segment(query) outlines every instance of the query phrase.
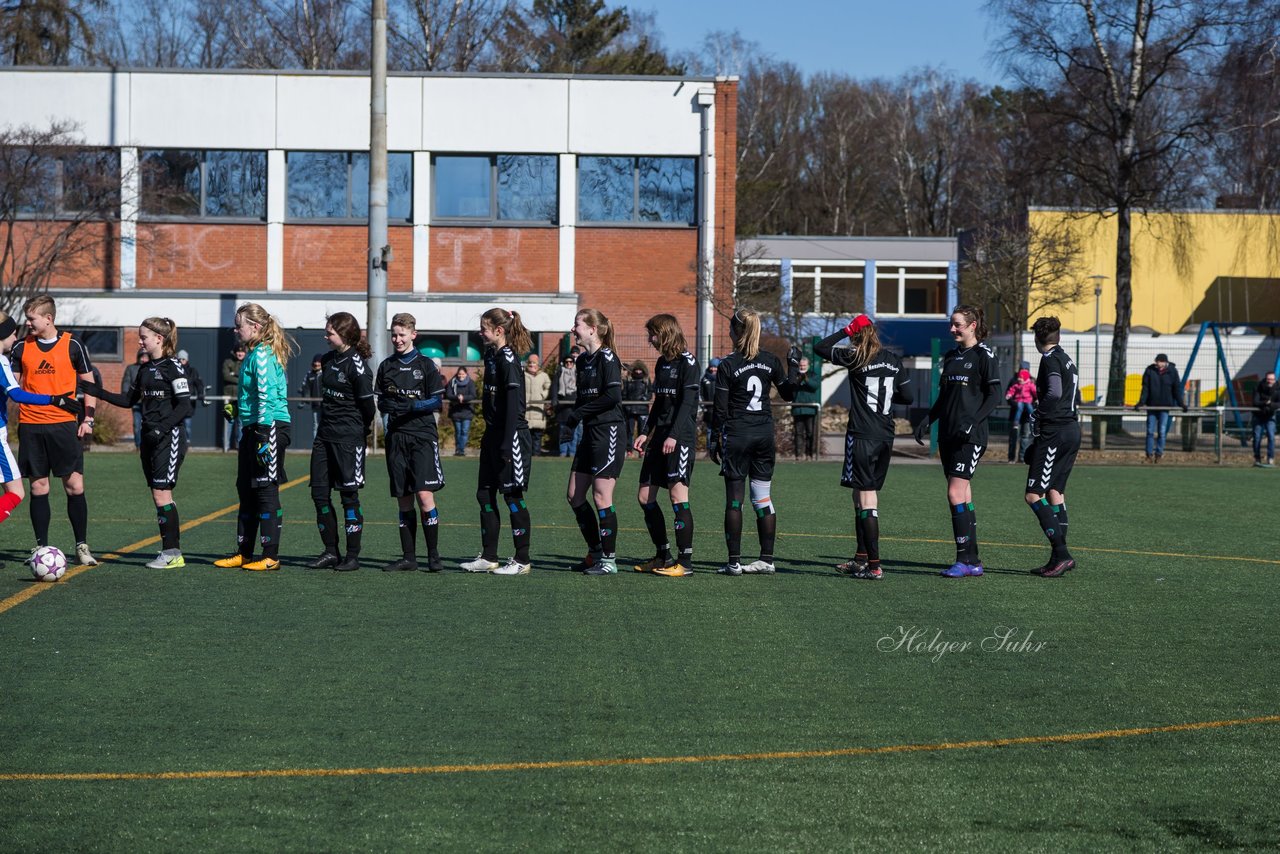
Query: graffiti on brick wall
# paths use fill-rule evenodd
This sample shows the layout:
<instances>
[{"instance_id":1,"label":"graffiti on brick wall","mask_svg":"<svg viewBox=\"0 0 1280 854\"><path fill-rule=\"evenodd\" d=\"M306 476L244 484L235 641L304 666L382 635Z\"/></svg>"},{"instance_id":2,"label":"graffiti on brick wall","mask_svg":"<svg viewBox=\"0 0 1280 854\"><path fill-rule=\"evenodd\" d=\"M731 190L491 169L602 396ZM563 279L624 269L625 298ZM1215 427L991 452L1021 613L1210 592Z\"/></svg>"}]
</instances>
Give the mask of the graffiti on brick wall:
<instances>
[{"instance_id":1,"label":"graffiti on brick wall","mask_svg":"<svg viewBox=\"0 0 1280 854\"><path fill-rule=\"evenodd\" d=\"M321 263L329 247L333 229L321 227L310 227L303 229L298 229L293 233L291 243L290 260L294 268L300 270L311 264Z\"/></svg>"},{"instance_id":2,"label":"graffiti on brick wall","mask_svg":"<svg viewBox=\"0 0 1280 854\"><path fill-rule=\"evenodd\" d=\"M177 273L188 273L198 271L217 272L231 267L236 261L218 248L217 240L220 236L225 247L225 229L219 226L207 226L156 230L153 240L147 241L147 277ZM211 238L215 239L211 245L206 242Z\"/></svg>"},{"instance_id":3,"label":"graffiti on brick wall","mask_svg":"<svg viewBox=\"0 0 1280 854\"><path fill-rule=\"evenodd\" d=\"M515 229L468 229L453 231L438 231L433 234L432 265L432 277L438 285L455 288L476 285L488 289L533 289L533 280L523 273L519 263L521 232ZM467 280L468 273L474 278L473 282Z\"/></svg>"}]
</instances>

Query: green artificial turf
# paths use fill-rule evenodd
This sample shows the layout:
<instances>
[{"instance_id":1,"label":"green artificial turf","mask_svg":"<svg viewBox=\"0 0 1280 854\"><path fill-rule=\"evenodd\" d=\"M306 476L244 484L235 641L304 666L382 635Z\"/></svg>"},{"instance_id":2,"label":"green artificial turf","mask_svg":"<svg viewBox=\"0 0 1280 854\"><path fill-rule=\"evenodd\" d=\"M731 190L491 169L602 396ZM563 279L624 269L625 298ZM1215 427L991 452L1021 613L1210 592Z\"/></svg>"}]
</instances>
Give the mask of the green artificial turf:
<instances>
[{"instance_id":1,"label":"green artificial turf","mask_svg":"<svg viewBox=\"0 0 1280 854\"><path fill-rule=\"evenodd\" d=\"M399 552L394 508L378 458L365 493L365 570L344 575L300 568L320 548L305 482L282 493L287 516L281 573L216 570L207 561L233 550L234 514L208 521L182 535L189 566L172 572L144 569L158 544L80 574L0 613L1 775L392 768L823 751L1060 735L1280 715L1272 642L1279 563L1272 535L1277 476L1267 470L1079 467L1069 489L1071 543L1080 567L1059 581L1028 576L1048 550L1022 495L1025 468L984 464L973 484L986 577L953 581L936 577L954 556L942 477L936 465L894 465L880 503L886 579L853 582L830 569L852 553L850 500L834 463L779 466L772 493L779 513L778 575L731 578L713 574L722 557L722 489L710 463L697 464L692 502L697 526L697 575L671 580L626 571L652 552L633 493L638 466L629 461L615 501L621 524L619 577L591 579L566 570L585 550L563 495L567 462L539 459L533 467L534 573L527 577L377 572ZM1280 809L1271 791L1280 773L1278 722L1074 741L842 756L354 776L122 781L0 780L0 850L284 850L535 849L753 850L906 849L1074 850L1266 847L1280 839ZM100 555L155 535L154 511L132 455L89 455L90 542ZM451 567L479 551L474 460L448 459L441 501L441 548ZM176 500L186 521L233 504L234 460L194 454L185 465ZM0 528L0 600L34 585L20 563L30 540L24 507ZM54 544L71 547L60 497L54 496ZM754 558L754 524L747 518L743 553ZM289 457L292 475L306 474L306 456Z\"/></svg>"}]
</instances>

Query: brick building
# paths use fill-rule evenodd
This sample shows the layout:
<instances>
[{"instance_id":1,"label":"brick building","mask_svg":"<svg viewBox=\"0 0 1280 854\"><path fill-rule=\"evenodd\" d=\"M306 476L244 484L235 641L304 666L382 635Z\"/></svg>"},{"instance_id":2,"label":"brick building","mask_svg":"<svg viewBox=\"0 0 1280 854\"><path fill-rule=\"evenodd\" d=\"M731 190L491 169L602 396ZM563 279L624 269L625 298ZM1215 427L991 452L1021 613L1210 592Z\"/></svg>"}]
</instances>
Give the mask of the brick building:
<instances>
[{"instance_id":1,"label":"brick building","mask_svg":"<svg viewBox=\"0 0 1280 854\"><path fill-rule=\"evenodd\" d=\"M600 307L630 341L640 340L644 320L659 310L677 315L704 360L722 334L711 298L699 299L698 273L708 282L717 259L733 258L736 79L418 74L391 76L388 82L390 297L387 311L415 313L424 344L452 363L476 359L478 314L494 304L519 311L544 352L556 346L579 307ZM236 304L260 301L299 337L303 352L289 372L304 372L309 354L320 351L324 317L340 309L365 318L370 83L366 74L60 69L0 70L0 124L47 129L52 121L73 122L86 150L73 162L52 163L62 207L85 163L120 178L119 216L102 226L102 258L66 266L51 282L61 325L85 334L109 383L136 346L132 330L147 315L171 316L180 326L183 345L216 394L216 368L231 345L229 329Z\"/></svg>"}]
</instances>

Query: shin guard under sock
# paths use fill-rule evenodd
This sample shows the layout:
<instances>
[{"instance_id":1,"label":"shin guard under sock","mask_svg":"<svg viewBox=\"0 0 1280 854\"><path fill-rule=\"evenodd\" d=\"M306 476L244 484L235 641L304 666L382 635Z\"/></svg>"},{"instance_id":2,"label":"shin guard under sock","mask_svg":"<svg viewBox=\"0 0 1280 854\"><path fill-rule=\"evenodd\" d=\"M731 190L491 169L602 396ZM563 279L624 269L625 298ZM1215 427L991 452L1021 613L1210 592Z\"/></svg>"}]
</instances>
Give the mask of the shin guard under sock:
<instances>
[{"instance_id":1,"label":"shin guard under sock","mask_svg":"<svg viewBox=\"0 0 1280 854\"><path fill-rule=\"evenodd\" d=\"M615 508L611 505L598 511L602 556L607 559L616 558L617 524L617 518Z\"/></svg>"},{"instance_id":2,"label":"shin guard under sock","mask_svg":"<svg viewBox=\"0 0 1280 854\"><path fill-rule=\"evenodd\" d=\"M516 560L520 563L525 564L530 563L529 553L531 537L531 526L530 515L525 501L520 495L509 495L504 497L508 504Z\"/></svg>"},{"instance_id":3,"label":"shin guard under sock","mask_svg":"<svg viewBox=\"0 0 1280 854\"><path fill-rule=\"evenodd\" d=\"M175 503L170 503L157 508L157 522L160 532L163 550L180 550L180 526L178 512Z\"/></svg>"},{"instance_id":4,"label":"shin guard under sock","mask_svg":"<svg viewBox=\"0 0 1280 854\"><path fill-rule=\"evenodd\" d=\"M1062 540L1062 544L1065 550L1067 544L1068 530L1068 520L1066 504L1065 503L1051 506L1057 519L1057 527Z\"/></svg>"},{"instance_id":5,"label":"shin guard under sock","mask_svg":"<svg viewBox=\"0 0 1280 854\"><path fill-rule=\"evenodd\" d=\"M641 505L646 526L652 542L655 547L657 556L670 559L670 545L665 526L665 518L657 501Z\"/></svg>"},{"instance_id":6,"label":"shin guard under sock","mask_svg":"<svg viewBox=\"0 0 1280 854\"><path fill-rule=\"evenodd\" d=\"M83 492L77 495L67 495L67 512L75 540L77 545L87 542L87 524L88 518L87 499Z\"/></svg>"},{"instance_id":7,"label":"shin guard under sock","mask_svg":"<svg viewBox=\"0 0 1280 854\"><path fill-rule=\"evenodd\" d=\"M482 541L482 558L495 563L498 559L497 543L500 531L500 520L494 505L496 494L482 492L478 497L481 510L480 516Z\"/></svg>"},{"instance_id":8,"label":"shin guard under sock","mask_svg":"<svg viewBox=\"0 0 1280 854\"><path fill-rule=\"evenodd\" d=\"M977 559L976 532L976 523L971 502L952 505L952 516L953 532L956 544L956 561L969 564L975 563Z\"/></svg>"},{"instance_id":9,"label":"shin guard under sock","mask_svg":"<svg viewBox=\"0 0 1280 854\"><path fill-rule=\"evenodd\" d=\"M45 547L48 543L48 534L51 518L50 502L48 494L42 495L32 495L29 510L30 517L37 545Z\"/></svg>"},{"instance_id":10,"label":"shin guard under sock","mask_svg":"<svg viewBox=\"0 0 1280 854\"><path fill-rule=\"evenodd\" d=\"M741 552L742 512L742 505L744 494L744 483L740 481L726 481L727 498L724 519L724 530L729 563L740 562Z\"/></svg>"},{"instance_id":11,"label":"shin guard under sock","mask_svg":"<svg viewBox=\"0 0 1280 854\"><path fill-rule=\"evenodd\" d=\"M421 516L425 543L429 558L439 558L439 515L438 508L434 508L422 512Z\"/></svg>"},{"instance_id":12,"label":"shin guard under sock","mask_svg":"<svg viewBox=\"0 0 1280 854\"><path fill-rule=\"evenodd\" d=\"M675 537L681 565L691 567L693 552L694 522L689 502L673 503Z\"/></svg>"},{"instance_id":13,"label":"shin guard under sock","mask_svg":"<svg viewBox=\"0 0 1280 854\"><path fill-rule=\"evenodd\" d=\"M777 524L777 515L770 509L756 508L757 518L756 523L760 547L760 559L769 563L773 563Z\"/></svg>"},{"instance_id":14,"label":"shin guard under sock","mask_svg":"<svg viewBox=\"0 0 1280 854\"><path fill-rule=\"evenodd\" d=\"M343 504L346 553L347 558L356 558L360 553L362 544L363 518L362 510L357 497L353 499L344 496Z\"/></svg>"},{"instance_id":15,"label":"shin guard under sock","mask_svg":"<svg viewBox=\"0 0 1280 854\"><path fill-rule=\"evenodd\" d=\"M0 522L6 520L21 502L22 498L15 493L6 492L0 495Z\"/></svg>"},{"instance_id":16,"label":"shin guard under sock","mask_svg":"<svg viewBox=\"0 0 1280 854\"><path fill-rule=\"evenodd\" d=\"M338 526L336 514L330 502L326 501L316 503L316 524L322 543L322 551L335 555L339 553L337 530Z\"/></svg>"},{"instance_id":17,"label":"shin guard under sock","mask_svg":"<svg viewBox=\"0 0 1280 854\"><path fill-rule=\"evenodd\" d=\"M1065 549L1055 514L1047 499L1042 498L1034 502L1030 506L1041 528L1052 548L1052 559L1056 561L1064 559L1065 555Z\"/></svg>"},{"instance_id":18,"label":"shin guard under sock","mask_svg":"<svg viewBox=\"0 0 1280 854\"><path fill-rule=\"evenodd\" d=\"M879 537L879 531L878 508L859 510L858 516L861 529L860 536L866 539L859 539L858 552L865 552L868 563L878 563L880 558L878 541Z\"/></svg>"},{"instance_id":19,"label":"shin guard under sock","mask_svg":"<svg viewBox=\"0 0 1280 854\"><path fill-rule=\"evenodd\" d=\"M403 557L415 561L416 549L417 514L413 508L406 510L398 510L398 531Z\"/></svg>"},{"instance_id":20,"label":"shin guard under sock","mask_svg":"<svg viewBox=\"0 0 1280 854\"><path fill-rule=\"evenodd\" d=\"M579 529L590 552L597 554L602 551L601 535L595 512L589 503L585 502L572 507Z\"/></svg>"},{"instance_id":21,"label":"shin guard under sock","mask_svg":"<svg viewBox=\"0 0 1280 854\"><path fill-rule=\"evenodd\" d=\"M263 557L274 560L278 559L283 523L283 511L280 505L278 489L278 483L258 488L259 524L260 541L263 549Z\"/></svg>"},{"instance_id":22,"label":"shin guard under sock","mask_svg":"<svg viewBox=\"0 0 1280 854\"><path fill-rule=\"evenodd\" d=\"M856 537L855 556L855 561L868 561L868 553L867 548L868 538L863 511L855 509L855 533Z\"/></svg>"}]
</instances>

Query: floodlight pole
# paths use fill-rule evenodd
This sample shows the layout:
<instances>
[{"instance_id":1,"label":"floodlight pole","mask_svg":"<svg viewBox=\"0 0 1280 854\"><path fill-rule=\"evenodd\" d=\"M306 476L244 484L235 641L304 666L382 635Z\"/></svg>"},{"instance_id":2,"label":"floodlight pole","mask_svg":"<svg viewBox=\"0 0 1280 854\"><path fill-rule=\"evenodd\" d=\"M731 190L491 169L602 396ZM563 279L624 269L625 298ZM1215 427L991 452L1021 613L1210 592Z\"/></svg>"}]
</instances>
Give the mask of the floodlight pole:
<instances>
[{"instance_id":1,"label":"floodlight pole","mask_svg":"<svg viewBox=\"0 0 1280 854\"><path fill-rule=\"evenodd\" d=\"M1089 277L1094 281L1095 309L1095 327L1094 370L1095 405L1101 405L1103 399L1101 394L1100 383L1100 299L1102 292L1102 283L1108 276L1096 274Z\"/></svg>"},{"instance_id":2,"label":"floodlight pole","mask_svg":"<svg viewBox=\"0 0 1280 854\"><path fill-rule=\"evenodd\" d=\"M387 355L387 270L392 257L388 239L387 210L388 202L386 96L387 54L387 0L372 0L371 81L371 124L370 129L368 230L369 236L367 306L367 337L373 352L373 371Z\"/></svg>"}]
</instances>

